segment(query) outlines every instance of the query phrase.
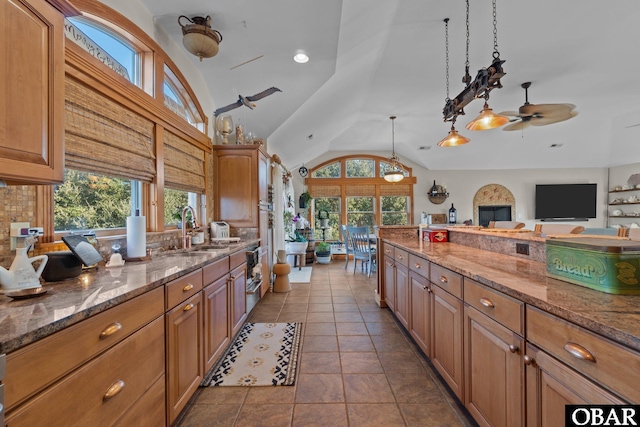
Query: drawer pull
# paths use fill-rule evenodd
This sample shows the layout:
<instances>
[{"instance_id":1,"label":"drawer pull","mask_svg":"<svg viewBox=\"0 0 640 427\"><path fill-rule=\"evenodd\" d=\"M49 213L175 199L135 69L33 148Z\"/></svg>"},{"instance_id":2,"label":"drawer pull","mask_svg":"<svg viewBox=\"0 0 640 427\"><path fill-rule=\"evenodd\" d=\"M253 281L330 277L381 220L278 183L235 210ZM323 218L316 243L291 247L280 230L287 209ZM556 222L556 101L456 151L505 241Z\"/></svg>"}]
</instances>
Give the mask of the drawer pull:
<instances>
[{"instance_id":1,"label":"drawer pull","mask_svg":"<svg viewBox=\"0 0 640 427\"><path fill-rule=\"evenodd\" d=\"M525 365L533 365L534 361L534 359L530 356L524 356L523 360Z\"/></svg>"},{"instance_id":2,"label":"drawer pull","mask_svg":"<svg viewBox=\"0 0 640 427\"><path fill-rule=\"evenodd\" d=\"M448 283L448 279L444 276L440 276L440 278L439 279L441 283Z\"/></svg>"},{"instance_id":3,"label":"drawer pull","mask_svg":"<svg viewBox=\"0 0 640 427\"><path fill-rule=\"evenodd\" d=\"M119 379L110 386L106 392L103 397L103 401L106 401L110 399L115 396L122 391L125 386L125 382L124 381Z\"/></svg>"},{"instance_id":4,"label":"drawer pull","mask_svg":"<svg viewBox=\"0 0 640 427\"><path fill-rule=\"evenodd\" d=\"M122 329L122 325L118 322L114 322L105 328L100 334L99 338L102 339L106 338L116 333Z\"/></svg>"},{"instance_id":5,"label":"drawer pull","mask_svg":"<svg viewBox=\"0 0 640 427\"><path fill-rule=\"evenodd\" d=\"M508 346L510 352L515 354L516 353L517 353L519 349L518 346L512 344Z\"/></svg>"},{"instance_id":6,"label":"drawer pull","mask_svg":"<svg viewBox=\"0 0 640 427\"><path fill-rule=\"evenodd\" d=\"M417 263L415 263L415 268L419 269L420 267L421 269L421 264Z\"/></svg>"},{"instance_id":7,"label":"drawer pull","mask_svg":"<svg viewBox=\"0 0 640 427\"><path fill-rule=\"evenodd\" d=\"M193 289L194 287L194 285L190 283L189 283L183 287L183 292L187 292Z\"/></svg>"},{"instance_id":8,"label":"drawer pull","mask_svg":"<svg viewBox=\"0 0 640 427\"><path fill-rule=\"evenodd\" d=\"M482 297L479 301L482 305L488 308L493 308L495 307L491 300L490 300L487 298Z\"/></svg>"},{"instance_id":9,"label":"drawer pull","mask_svg":"<svg viewBox=\"0 0 640 427\"><path fill-rule=\"evenodd\" d=\"M186 305L183 309L184 312L189 311L194 308L194 304L192 303L190 303Z\"/></svg>"},{"instance_id":10,"label":"drawer pull","mask_svg":"<svg viewBox=\"0 0 640 427\"><path fill-rule=\"evenodd\" d=\"M391 252L390 249L385 249L385 253L387 253L387 254Z\"/></svg>"},{"instance_id":11,"label":"drawer pull","mask_svg":"<svg viewBox=\"0 0 640 427\"><path fill-rule=\"evenodd\" d=\"M397 255L397 258L401 260L404 259L403 256L404 255Z\"/></svg>"},{"instance_id":12,"label":"drawer pull","mask_svg":"<svg viewBox=\"0 0 640 427\"><path fill-rule=\"evenodd\" d=\"M423 286L423 290L427 290L428 292L428 286L424 285L426 286Z\"/></svg>"},{"instance_id":13,"label":"drawer pull","mask_svg":"<svg viewBox=\"0 0 640 427\"><path fill-rule=\"evenodd\" d=\"M581 346L575 343L569 342L565 344L564 349L572 355L578 359L596 363L596 359L588 350Z\"/></svg>"}]
</instances>

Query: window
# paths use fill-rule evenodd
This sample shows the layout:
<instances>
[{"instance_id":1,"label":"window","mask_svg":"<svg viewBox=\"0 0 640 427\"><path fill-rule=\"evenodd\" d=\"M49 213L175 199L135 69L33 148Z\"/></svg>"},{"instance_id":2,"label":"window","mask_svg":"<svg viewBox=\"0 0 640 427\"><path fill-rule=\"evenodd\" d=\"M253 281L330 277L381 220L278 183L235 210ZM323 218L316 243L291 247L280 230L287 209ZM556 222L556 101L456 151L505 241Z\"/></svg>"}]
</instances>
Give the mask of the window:
<instances>
[{"instance_id":1,"label":"window","mask_svg":"<svg viewBox=\"0 0 640 427\"><path fill-rule=\"evenodd\" d=\"M331 164L330 164L320 168L313 171L311 175L314 178L340 178L341 174L341 162L336 162Z\"/></svg>"},{"instance_id":2,"label":"window","mask_svg":"<svg viewBox=\"0 0 640 427\"><path fill-rule=\"evenodd\" d=\"M100 230L125 227L127 217L140 207L132 205L132 182L135 194L138 182L70 169L66 169L64 183L56 187L54 191L54 226L56 233L79 230Z\"/></svg>"},{"instance_id":3,"label":"window","mask_svg":"<svg viewBox=\"0 0 640 427\"><path fill-rule=\"evenodd\" d=\"M371 231L375 223L374 197L347 197L347 219L346 221L347 225L358 226L368 226Z\"/></svg>"},{"instance_id":4,"label":"window","mask_svg":"<svg viewBox=\"0 0 640 427\"><path fill-rule=\"evenodd\" d=\"M381 203L382 225L408 225L408 197L404 196L381 196Z\"/></svg>"},{"instance_id":5,"label":"window","mask_svg":"<svg viewBox=\"0 0 640 427\"><path fill-rule=\"evenodd\" d=\"M346 176L349 178L366 178L375 176L375 164L373 159L351 159L346 161Z\"/></svg>"},{"instance_id":6,"label":"window","mask_svg":"<svg viewBox=\"0 0 640 427\"><path fill-rule=\"evenodd\" d=\"M183 208L189 203L189 192L165 188L164 193L164 209L165 225L177 225L181 223L181 216Z\"/></svg>"},{"instance_id":7,"label":"window","mask_svg":"<svg viewBox=\"0 0 640 427\"><path fill-rule=\"evenodd\" d=\"M137 50L127 41L123 37L113 30L94 21L85 17L72 17L67 20L82 33L78 33L73 28L67 28L67 36L105 64L120 74L124 74L119 70L123 69L127 71L125 76L130 81L140 87L141 86L140 69L140 60ZM84 40L83 35L91 40ZM105 52L100 52L101 48Z\"/></svg>"},{"instance_id":8,"label":"window","mask_svg":"<svg viewBox=\"0 0 640 427\"><path fill-rule=\"evenodd\" d=\"M314 210L316 214L314 222L315 237L316 241L323 240L340 240L340 206L341 198L333 197L320 197L314 199ZM320 220L317 216L317 213L321 210L326 210L329 214L329 220L328 222L329 228L324 230L324 236L323 231L320 227Z\"/></svg>"},{"instance_id":9,"label":"window","mask_svg":"<svg viewBox=\"0 0 640 427\"><path fill-rule=\"evenodd\" d=\"M193 101L180 81L165 63L164 72L165 77L163 86L164 104L166 107L184 119L199 130L204 131L204 122L197 109Z\"/></svg>"}]
</instances>

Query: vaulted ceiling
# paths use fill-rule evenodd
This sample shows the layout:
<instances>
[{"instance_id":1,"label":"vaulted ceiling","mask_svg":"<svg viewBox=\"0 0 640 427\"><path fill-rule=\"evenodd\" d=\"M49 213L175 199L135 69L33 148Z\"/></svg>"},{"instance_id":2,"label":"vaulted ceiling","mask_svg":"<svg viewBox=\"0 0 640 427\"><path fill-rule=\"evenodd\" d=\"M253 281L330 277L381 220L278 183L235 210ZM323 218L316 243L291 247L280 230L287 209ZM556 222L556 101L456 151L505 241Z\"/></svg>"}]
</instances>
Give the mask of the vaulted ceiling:
<instances>
[{"instance_id":1,"label":"vaulted ceiling","mask_svg":"<svg viewBox=\"0 0 640 427\"><path fill-rule=\"evenodd\" d=\"M278 153L291 168L331 151L391 152L391 115L395 115L395 149L401 160L409 160L429 169L494 169L604 167L640 162L640 87L638 80L640 29L640 2L633 0L598 1L594 0L496 0L498 48L507 74L502 80L503 88L492 90L489 103L495 112L518 109L526 100L521 84L530 80L529 103L575 103L578 116L567 121L509 132L498 129L471 132L464 126L482 110L483 100L472 101L458 120L455 127L472 141L461 147L436 147L437 142L447 135L450 125L441 119L446 96L445 73L445 18L449 18L450 98L455 97L463 88L465 53L465 0L218 0L141 0L154 17L155 25L181 45L180 16L211 16L213 27L224 36L217 56L201 61L189 54L193 66L203 75L216 108L235 102L240 94L249 96L275 85L283 91L258 101L254 110L243 107L230 112L235 123L268 140L269 151ZM491 63L493 49L492 0L472 0L470 6L470 35L469 56L471 76ZM307 64L296 64L291 57L301 49L311 57Z\"/></svg>"}]
</instances>

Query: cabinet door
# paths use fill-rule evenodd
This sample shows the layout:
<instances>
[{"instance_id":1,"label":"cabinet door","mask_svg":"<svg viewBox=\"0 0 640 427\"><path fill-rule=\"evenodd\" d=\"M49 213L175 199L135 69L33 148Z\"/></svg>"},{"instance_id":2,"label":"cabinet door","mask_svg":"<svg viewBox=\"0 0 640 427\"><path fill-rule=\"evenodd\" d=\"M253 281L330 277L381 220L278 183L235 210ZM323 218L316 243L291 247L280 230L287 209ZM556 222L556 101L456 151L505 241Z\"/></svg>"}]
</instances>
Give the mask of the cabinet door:
<instances>
[{"instance_id":1,"label":"cabinet door","mask_svg":"<svg viewBox=\"0 0 640 427\"><path fill-rule=\"evenodd\" d=\"M461 300L453 296L432 283L433 301L432 355L431 361L458 398L463 399L463 337L462 333L463 317L463 305Z\"/></svg>"},{"instance_id":2,"label":"cabinet door","mask_svg":"<svg viewBox=\"0 0 640 427\"><path fill-rule=\"evenodd\" d=\"M0 23L5 37L0 38L3 65L0 69L0 91L3 95L0 104L0 178L16 182L49 184L62 182L64 163L63 139L64 103L64 49L63 16L44 0L3 0L0 4Z\"/></svg>"},{"instance_id":3,"label":"cabinet door","mask_svg":"<svg viewBox=\"0 0 640 427\"><path fill-rule=\"evenodd\" d=\"M202 311L202 293L200 292L177 306L166 314L166 329L167 397L167 418L169 424L173 422L197 389L203 378Z\"/></svg>"},{"instance_id":4,"label":"cabinet door","mask_svg":"<svg viewBox=\"0 0 640 427\"><path fill-rule=\"evenodd\" d=\"M384 256L384 297L386 305L393 313L395 310L395 263L394 259L388 256Z\"/></svg>"},{"instance_id":5,"label":"cabinet door","mask_svg":"<svg viewBox=\"0 0 640 427\"><path fill-rule=\"evenodd\" d=\"M465 306L464 336L465 340L465 395L464 404L479 424L483 426L510 427L508 426L524 425L524 367L522 360L524 339L512 331L470 306Z\"/></svg>"},{"instance_id":6,"label":"cabinet door","mask_svg":"<svg viewBox=\"0 0 640 427\"><path fill-rule=\"evenodd\" d=\"M225 348L230 340L230 336L228 307L229 293L227 284L229 280L229 275L225 275L205 288L203 292L204 300L204 309L203 313L204 321L204 374L212 368L220 354Z\"/></svg>"},{"instance_id":7,"label":"cabinet door","mask_svg":"<svg viewBox=\"0 0 640 427\"><path fill-rule=\"evenodd\" d=\"M429 281L424 277L414 272L410 272L409 278L410 288L411 317L410 326L410 334L429 358L431 357L431 345L430 341L431 333L430 334L432 312L431 303L431 291Z\"/></svg>"},{"instance_id":8,"label":"cabinet door","mask_svg":"<svg viewBox=\"0 0 640 427\"><path fill-rule=\"evenodd\" d=\"M246 278L246 262L232 271L229 283L230 283L231 301L230 305L231 311L230 313L231 338L238 332L246 318L246 287L247 283Z\"/></svg>"},{"instance_id":9,"label":"cabinet door","mask_svg":"<svg viewBox=\"0 0 640 427\"><path fill-rule=\"evenodd\" d=\"M396 316L406 329L409 329L409 294L410 292L408 274L408 269L406 266L396 263L395 274L396 295L395 308L395 312Z\"/></svg>"},{"instance_id":10,"label":"cabinet door","mask_svg":"<svg viewBox=\"0 0 640 427\"><path fill-rule=\"evenodd\" d=\"M624 401L584 377L566 365L547 354L533 345L527 344L525 360L526 376L527 425L538 427L552 427L564 425L565 415L565 404L624 404Z\"/></svg>"},{"instance_id":11,"label":"cabinet door","mask_svg":"<svg viewBox=\"0 0 640 427\"><path fill-rule=\"evenodd\" d=\"M214 169L216 173L214 184L215 203L214 208L214 215L216 220L227 222L231 227L238 228L259 227L259 208L257 155L259 151L255 148L247 148L240 146L214 146Z\"/></svg>"}]
</instances>

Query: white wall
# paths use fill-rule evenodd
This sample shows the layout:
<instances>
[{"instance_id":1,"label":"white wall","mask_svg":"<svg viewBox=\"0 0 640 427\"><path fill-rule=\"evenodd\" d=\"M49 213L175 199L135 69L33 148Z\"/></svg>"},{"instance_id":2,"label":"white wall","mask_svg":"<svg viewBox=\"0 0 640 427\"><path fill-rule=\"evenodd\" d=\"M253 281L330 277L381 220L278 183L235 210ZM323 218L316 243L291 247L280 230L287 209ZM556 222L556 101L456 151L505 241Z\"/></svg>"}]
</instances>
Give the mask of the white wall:
<instances>
[{"instance_id":1,"label":"white wall","mask_svg":"<svg viewBox=\"0 0 640 427\"><path fill-rule=\"evenodd\" d=\"M488 184L501 184L512 192L516 201L515 220L524 222L527 229L533 229L536 222L534 212L535 184L573 183L596 183L598 191L597 218L574 223L588 228L606 227L607 213L608 169L604 168L496 170L451 170L439 171L426 169L401 157L401 162L411 168L417 180L414 190L414 224L420 223L420 213L447 213L453 202L457 210L458 222L473 218L473 200L477 190ZM439 185L445 185L451 196L442 204L436 205L430 202L426 194L433 184L434 178ZM304 164L309 169L332 158L358 153L342 151L325 153L325 154ZM303 179L293 170L294 187L297 195L304 191ZM368 152L367 154L389 157L389 152ZM452 155L456 155L453 148ZM636 169L640 172L640 166Z\"/></svg>"}]
</instances>

